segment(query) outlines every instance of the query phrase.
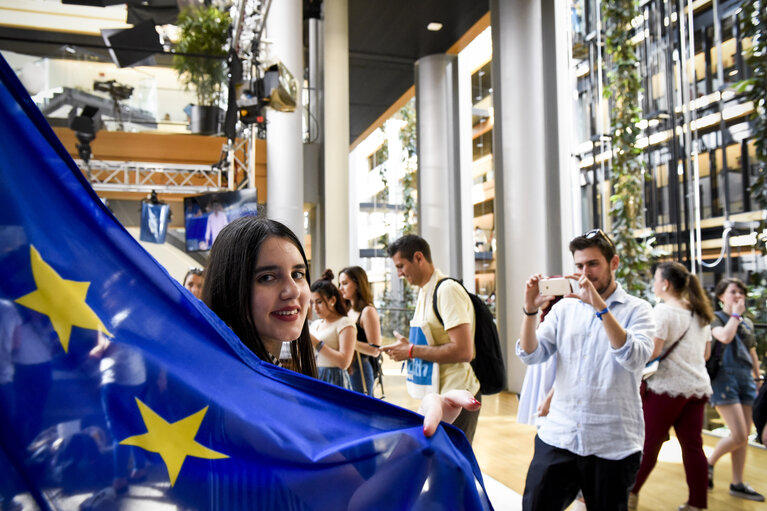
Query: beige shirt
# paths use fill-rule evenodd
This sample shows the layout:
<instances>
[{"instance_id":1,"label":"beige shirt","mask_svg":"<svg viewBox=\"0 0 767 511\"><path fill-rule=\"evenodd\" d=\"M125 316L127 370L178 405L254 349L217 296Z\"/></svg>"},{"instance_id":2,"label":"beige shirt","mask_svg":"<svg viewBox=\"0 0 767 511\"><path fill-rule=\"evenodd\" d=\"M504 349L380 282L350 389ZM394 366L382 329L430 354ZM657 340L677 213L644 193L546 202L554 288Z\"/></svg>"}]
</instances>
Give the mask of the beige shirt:
<instances>
[{"instance_id":1,"label":"beige shirt","mask_svg":"<svg viewBox=\"0 0 767 511\"><path fill-rule=\"evenodd\" d=\"M443 345L451 342L447 330L462 324L471 324L471 341L473 345L475 328L475 315L472 303L467 293L459 283L449 280L441 284L438 291L437 300L438 309L444 322L444 327L440 323L433 311L433 293L437 282L446 276L439 271L435 269L431 279L420 289L417 300L413 319L427 325L436 345ZM479 392L480 385L469 363L461 362L457 363L439 363L440 373L440 393L455 389L466 390L475 395Z\"/></svg>"},{"instance_id":2,"label":"beige shirt","mask_svg":"<svg viewBox=\"0 0 767 511\"><path fill-rule=\"evenodd\" d=\"M323 319L312 322L310 329L310 333L317 339L324 342L327 347L331 347L335 350L339 350L339 336L341 331L348 327L353 328L353 335L356 339L356 326L350 318L344 316L332 323L328 323ZM324 356L324 349L317 354L317 367L336 367L338 366Z\"/></svg>"}]
</instances>

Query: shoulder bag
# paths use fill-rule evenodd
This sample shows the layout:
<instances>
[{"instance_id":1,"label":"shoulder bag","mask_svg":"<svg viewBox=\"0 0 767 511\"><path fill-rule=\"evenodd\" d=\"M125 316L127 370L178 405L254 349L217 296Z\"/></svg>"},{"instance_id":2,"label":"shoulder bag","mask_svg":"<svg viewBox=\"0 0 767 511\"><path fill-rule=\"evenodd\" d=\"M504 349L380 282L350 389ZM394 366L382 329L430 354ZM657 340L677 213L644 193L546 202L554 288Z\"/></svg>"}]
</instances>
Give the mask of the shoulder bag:
<instances>
[{"instance_id":1,"label":"shoulder bag","mask_svg":"<svg viewBox=\"0 0 767 511\"><path fill-rule=\"evenodd\" d=\"M664 353L658 357L648 362L645 367L642 374L642 379L646 380L656 373L659 367L659 363L663 360L673 351L689 330L690 327L694 318L694 314L691 310L691 320L684 332L679 337L675 343Z\"/></svg>"}]
</instances>

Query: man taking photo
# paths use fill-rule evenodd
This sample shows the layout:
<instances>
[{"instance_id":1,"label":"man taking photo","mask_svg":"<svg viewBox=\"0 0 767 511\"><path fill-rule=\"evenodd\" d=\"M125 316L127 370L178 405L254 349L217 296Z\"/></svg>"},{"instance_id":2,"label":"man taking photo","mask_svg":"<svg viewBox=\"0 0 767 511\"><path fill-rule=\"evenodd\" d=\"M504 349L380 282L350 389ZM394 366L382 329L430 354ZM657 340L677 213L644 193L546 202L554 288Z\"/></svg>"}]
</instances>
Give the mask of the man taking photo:
<instances>
[{"instance_id":1,"label":"man taking photo","mask_svg":"<svg viewBox=\"0 0 767 511\"><path fill-rule=\"evenodd\" d=\"M628 506L628 495L639 469L644 437L644 423L639 389L642 371L652 352L654 327L651 305L645 301L627 294L614 277L620 261L613 243L602 230L596 229L572 240L569 247L578 273L567 277L578 282L578 289L555 304L537 330L538 308L552 296L541 296L539 288L542 275L531 275L524 288L524 315L516 351L521 360L527 365L542 363L556 352L558 356L554 395L547 418L535 438L535 453L528 471L523 498L523 510L564 509L581 489L588 509L626 510Z\"/></svg>"}]
</instances>

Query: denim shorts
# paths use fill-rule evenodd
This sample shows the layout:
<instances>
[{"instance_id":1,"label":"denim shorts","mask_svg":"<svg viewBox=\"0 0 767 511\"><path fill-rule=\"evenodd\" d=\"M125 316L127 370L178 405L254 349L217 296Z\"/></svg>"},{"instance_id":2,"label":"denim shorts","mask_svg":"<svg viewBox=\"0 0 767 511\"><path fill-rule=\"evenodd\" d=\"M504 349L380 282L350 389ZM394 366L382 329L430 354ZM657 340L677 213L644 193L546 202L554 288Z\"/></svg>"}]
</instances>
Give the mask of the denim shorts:
<instances>
[{"instance_id":1,"label":"denim shorts","mask_svg":"<svg viewBox=\"0 0 767 511\"><path fill-rule=\"evenodd\" d=\"M756 398L756 385L750 370L739 370L733 371L723 368L712 382L713 393L710 400L711 404L715 406L734 404L739 404L751 406Z\"/></svg>"}]
</instances>

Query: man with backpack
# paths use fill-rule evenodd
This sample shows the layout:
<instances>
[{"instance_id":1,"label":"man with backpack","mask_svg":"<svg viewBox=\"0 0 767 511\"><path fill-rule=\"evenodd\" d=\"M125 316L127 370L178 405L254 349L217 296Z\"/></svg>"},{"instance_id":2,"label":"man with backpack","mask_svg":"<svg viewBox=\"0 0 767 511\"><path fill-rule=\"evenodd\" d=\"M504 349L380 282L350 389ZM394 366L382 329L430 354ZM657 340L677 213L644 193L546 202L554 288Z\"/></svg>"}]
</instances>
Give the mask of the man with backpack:
<instances>
[{"instance_id":1,"label":"man with backpack","mask_svg":"<svg viewBox=\"0 0 767 511\"><path fill-rule=\"evenodd\" d=\"M397 342L382 348L393 361L404 361L417 359L438 364L439 382L436 392L444 393L450 390L468 390L477 402L481 402L480 384L470 364L474 356L475 311L470 297L459 282L447 278L432 263L429 244L418 235L405 235L388 246L388 252L394 263L399 277L404 277L410 284L420 288L411 326L418 325L431 340L428 344L412 343L407 339L395 332ZM468 440L472 442L480 410L472 411L463 408L453 424L464 432ZM435 290L438 286L436 293L438 316L433 305Z\"/></svg>"}]
</instances>

